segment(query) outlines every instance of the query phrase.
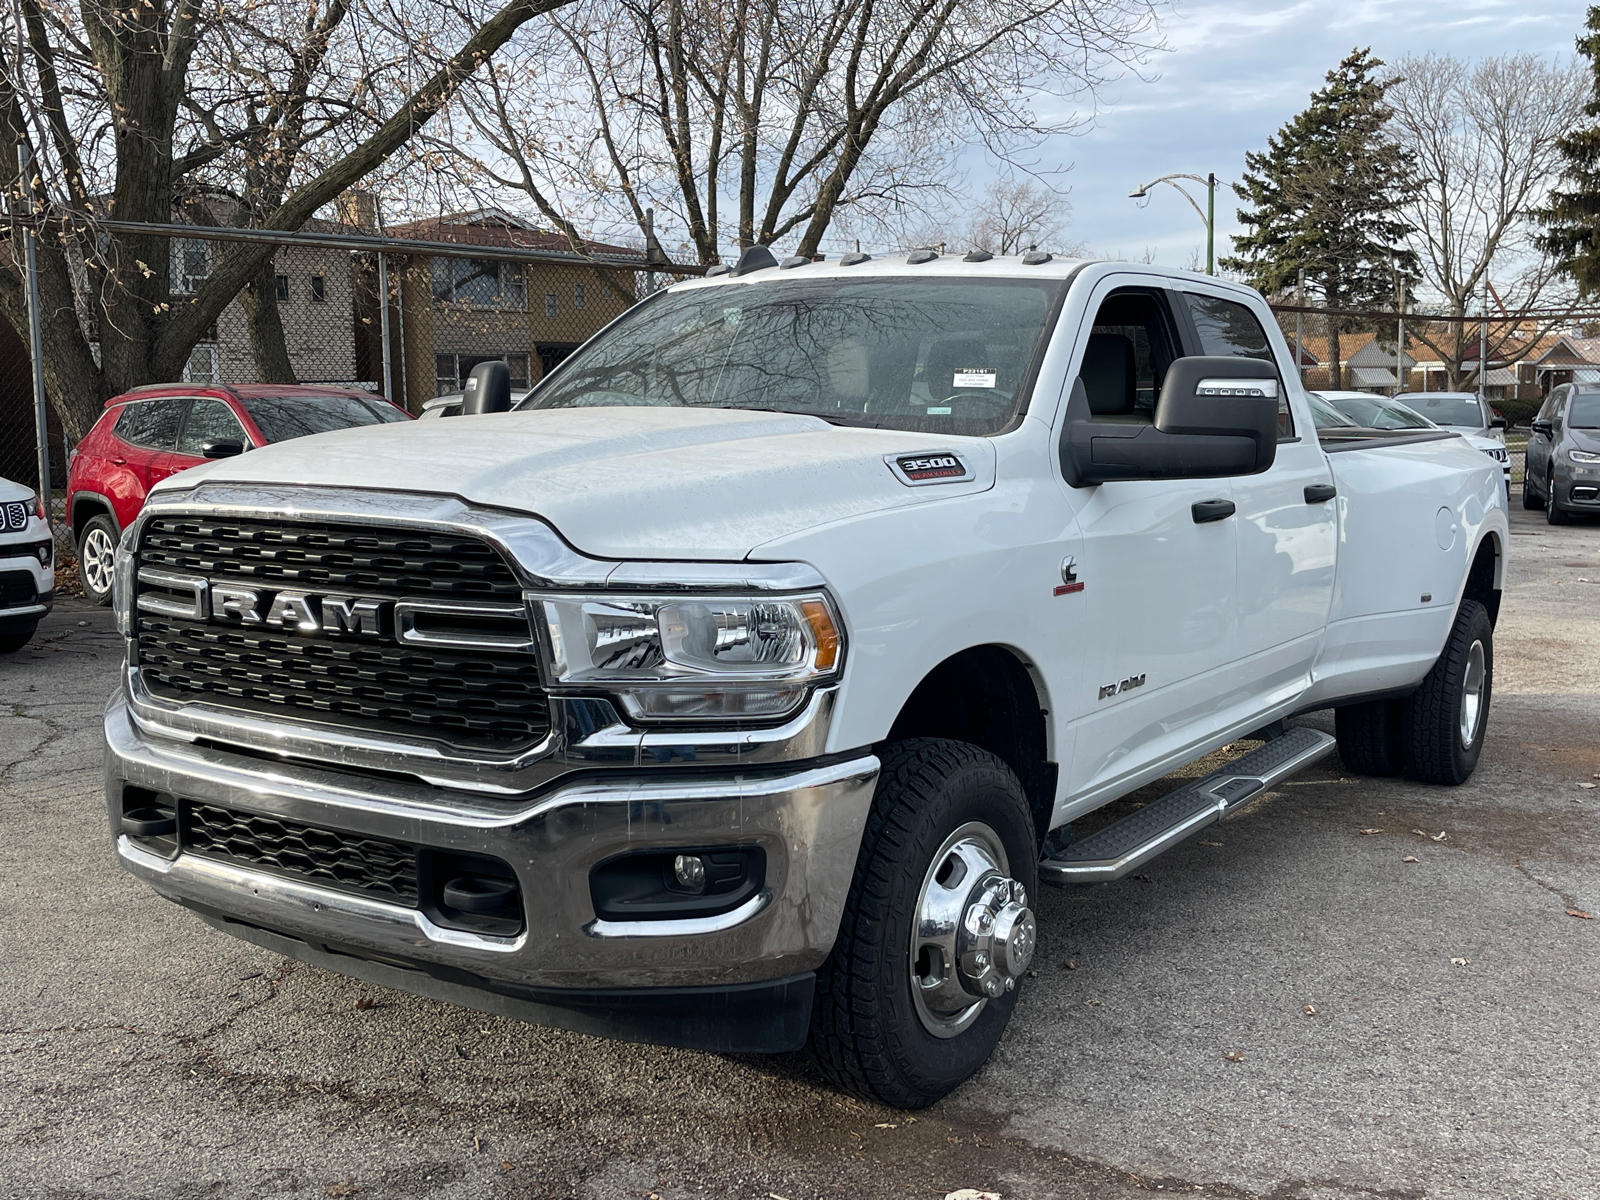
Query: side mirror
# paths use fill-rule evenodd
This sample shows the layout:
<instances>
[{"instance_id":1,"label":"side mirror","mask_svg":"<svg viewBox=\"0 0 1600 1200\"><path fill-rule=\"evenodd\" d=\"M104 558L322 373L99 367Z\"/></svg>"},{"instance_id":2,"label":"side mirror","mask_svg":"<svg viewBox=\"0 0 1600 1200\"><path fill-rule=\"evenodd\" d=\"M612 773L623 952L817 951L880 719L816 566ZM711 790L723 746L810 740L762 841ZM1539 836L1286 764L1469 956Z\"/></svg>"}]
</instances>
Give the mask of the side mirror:
<instances>
[{"instance_id":1,"label":"side mirror","mask_svg":"<svg viewBox=\"0 0 1600 1200\"><path fill-rule=\"evenodd\" d=\"M1493 416L1490 421L1490 427L1498 429L1507 429L1509 424L1506 418L1502 416Z\"/></svg>"},{"instance_id":2,"label":"side mirror","mask_svg":"<svg viewBox=\"0 0 1600 1200\"><path fill-rule=\"evenodd\" d=\"M245 448L243 443L236 439L205 441L202 446L202 456L208 459L217 459L236 456L242 454Z\"/></svg>"},{"instance_id":3,"label":"side mirror","mask_svg":"<svg viewBox=\"0 0 1600 1200\"><path fill-rule=\"evenodd\" d=\"M1530 428L1532 432L1546 437L1551 437L1553 433L1553 425L1551 421L1546 419L1534 419L1530 424Z\"/></svg>"},{"instance_id":4,"label":"side mirror","mask_svg":"<svg viewBox=\"0 0 1600 1200\"><path fill-rule=\"evenodd\" d=\"M1096 422L1082 379L1075 380L1060 448L1063 475L1071 486L1082 487L1112 480L1226 477L1259 473L1269 469L1275 460L1281 383L1274 363L1259 359L1191 356L1174 361L1167 371L1151 425Z\"/></svg>"},{"instance_id":5,"label":"side mirror","mask_svg":"<svg viewBox=\"0 0 1600 1200\"><path fill-rule=\"evenodd\" d=\"M505 361L492 360L481 363L474 367L465 382L463 390L462 415L509 411L510 406L510 389L509 370Z\"/></svg>"}]
</instances>

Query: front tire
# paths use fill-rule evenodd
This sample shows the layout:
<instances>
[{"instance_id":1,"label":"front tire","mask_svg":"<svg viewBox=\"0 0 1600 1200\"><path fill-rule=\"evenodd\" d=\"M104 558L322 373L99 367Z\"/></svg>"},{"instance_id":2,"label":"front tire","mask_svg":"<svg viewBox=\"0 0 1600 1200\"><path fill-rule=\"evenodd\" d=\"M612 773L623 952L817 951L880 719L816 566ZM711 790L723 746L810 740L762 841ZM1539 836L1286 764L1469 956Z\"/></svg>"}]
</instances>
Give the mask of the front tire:
<instances>
[{"instance_id":1,"label":"front tire","mask_svg":"<svg viewBox=\"0 0 1600 1200\"><path fill-rule=\"evenodd\" d=\"M1443 652L1414 694L1406 702L1406 754L1408 773L1420 781L1454 786L1465 782L1472 775L1481 753L1492 694L1493 668L1493 628L1484 605L1463 599Z\"/></svg>"},{"instance_id":2,"label":"front tire","mask_svg":"<svg viewBox=\"0 0 1600 1200\"><path fill-rule=\"evenodd\" d=\"M1552 465L1547 481L1547 494L1545 510L1548 525L1564 525L1568 523L1569 517L1568 513L1559 507L1556 498L1554 467Z\"/></svg>"},{"instance_id":3,"label":"front tire","mask_svg":"<svg viewBox=\"0 0 1600 1200\"><path fill-rule=\"evenodd\" d=\"M1035 941L1032 897L1036 894L1038 847L1030 806L1016 775L999 758L964 742L914 738L887 749L835 947L819 972L810 1036L811 1055L833 1086L906 1110L930 1106L970 1077L987 1061L1010 1019Z\"/></svg>"},{"instance_id":4,"label":"front tire","mask_svg":"<svg viewBox=\"0 0 1600 1200\"><path fill-rule=\"evenodd\" d=\"M111 602L114 559L118 535L110 516L100 515L93 518L86 524L79 540L78 553L79 577L87 599L93 604L104 606Z\"/></svg>"}]
</instances>

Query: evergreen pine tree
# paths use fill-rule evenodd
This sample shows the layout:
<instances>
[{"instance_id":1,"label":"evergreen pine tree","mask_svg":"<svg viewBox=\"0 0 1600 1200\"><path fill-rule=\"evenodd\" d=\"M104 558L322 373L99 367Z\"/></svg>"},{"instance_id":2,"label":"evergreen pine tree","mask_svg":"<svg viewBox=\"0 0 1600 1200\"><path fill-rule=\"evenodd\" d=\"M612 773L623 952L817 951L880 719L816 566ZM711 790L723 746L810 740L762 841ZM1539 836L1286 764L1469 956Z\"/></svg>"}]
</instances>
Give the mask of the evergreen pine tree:
<instances>
[{"instance_id":1,"label":"evergreen pine tree","mask_svg":"<svg viewBox=\"0 0 1600 1200\"><path fill-rule=\"evenodd\" d=\"M1239 273L1265 294L1280 294L1293 286L1303 269L1308 289L1320 295L1328 308L1390 307L1394 302L1394 268L1415 276L1415 257L1402 243L1413 227L1398 212L1410 189L1401 147L1384 132L1392 113L1383 100L1391 82L1376 75L1383 64L1366 49L1356 49L1326 76L1326 86L1311 95L1310 104L1269 139L1266 151L1248 153L1240 191L1254 207L1237 213L1247 232L1233 238L1236 255L1222 260L1223 268ZM1330 387L1342 385L1338 318L1329 318Z\"/></svg>"},{"instance_id":2,"label":"evergreen pine tree","mask_svg":"<svg viewBox=\"0 0 1600 1200\"><path fill-rule=\"evenodd\" d=\"M1546 229L1538 240L1541 247L1553 254L1586 297L1600 292L1600 121L1592 120L1600 117L1600 5L1588 8L1585 34L1576 39L1577 52L1590 61L1595 77L1593 96L1583 111L1592 121L1560 139L1557 144L1565 164L1563 180L1571 185L1571 190L1553 189L1545 208L1534 215Z\"/></svg>"}]
</instances>

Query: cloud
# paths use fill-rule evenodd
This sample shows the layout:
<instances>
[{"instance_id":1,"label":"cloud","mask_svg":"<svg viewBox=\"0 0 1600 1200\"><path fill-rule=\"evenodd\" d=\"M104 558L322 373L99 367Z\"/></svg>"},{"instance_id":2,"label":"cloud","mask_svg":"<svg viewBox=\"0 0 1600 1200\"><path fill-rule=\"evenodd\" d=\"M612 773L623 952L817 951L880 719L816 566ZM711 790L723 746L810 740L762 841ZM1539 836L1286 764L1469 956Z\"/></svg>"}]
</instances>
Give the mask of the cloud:
<instances>
[{"instance_id":1,"label":"cloud","mask_svg":"<svg viewBox=\"0 0 1600 1200\"><path fill-rule=\"evenodd\" d=\"M1566 0L1535 6L1498 0L1348 0L1276 4L1263 0L1179 0L1165 27L1170 49L1151 62L1152 83L1130 75L1107 88L1100 117L1088 134L1049 140L1036 158L1044 170L1069 162L1074 221L1070 233L1102 255L1120 251L1134 258L1153 248L1160 263L1180 267L1204 241L1204 228L1180 195L1156 193L1143 209L1126 197L1132 187L1169 172L1215 173L1223 180L1238 178L1247 151L1264 148L1267 137L1301 109L1327 73L1354 47L1369 46L1385 61L1428 51L1471 58L1525 50L1544 55L1570 55L1587 5ZM1228 245L1226 234L1237 231L1233 193L1220 189L1217 200L1219 255ZM978 188L992 170L973 156L963 163Z\"/></svg>"}]
</instances>

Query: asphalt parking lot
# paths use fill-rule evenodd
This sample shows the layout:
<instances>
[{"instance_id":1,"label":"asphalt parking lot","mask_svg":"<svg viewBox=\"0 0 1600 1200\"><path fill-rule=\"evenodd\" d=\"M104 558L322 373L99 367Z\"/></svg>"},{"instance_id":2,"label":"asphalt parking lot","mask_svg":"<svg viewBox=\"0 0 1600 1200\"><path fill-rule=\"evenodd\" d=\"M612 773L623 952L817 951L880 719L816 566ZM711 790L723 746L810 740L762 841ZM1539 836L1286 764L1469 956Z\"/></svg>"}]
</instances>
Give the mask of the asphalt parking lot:
<instances>
[{"instance_id":1,"label":"asphalt parking lot","mask_svg":"<svg viewBox=\"0 0 1600 1200\"><path fill-rule=\"evenodd\" d=\"M1176 1193L1297 1198L1600 1198L1600 787L1600 712L1600 522L1553 528L1519 508L1497 641L1495 692L1486 752L1472 782L1456 790L1348 776L1334 758L1119 884L1041 897L1041 949L1006 1042L980 1077L915 1119L822 1089L802 1059L737 1059L616 1044L516 1023L386 991L294 963L214 932L119 871L111 851L100 787L100 714L121 654L108 612L64 601L30 647L0 665L0 1196L60 1198L453 1197L936 1197L965 1186L1025 1200Z\"/></svg>"}]
</instances>

